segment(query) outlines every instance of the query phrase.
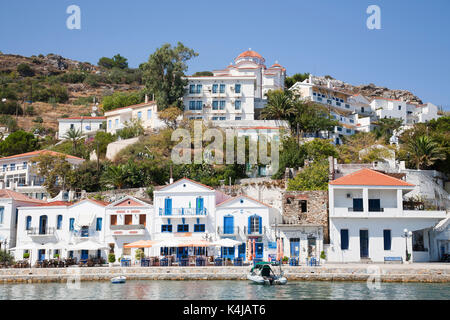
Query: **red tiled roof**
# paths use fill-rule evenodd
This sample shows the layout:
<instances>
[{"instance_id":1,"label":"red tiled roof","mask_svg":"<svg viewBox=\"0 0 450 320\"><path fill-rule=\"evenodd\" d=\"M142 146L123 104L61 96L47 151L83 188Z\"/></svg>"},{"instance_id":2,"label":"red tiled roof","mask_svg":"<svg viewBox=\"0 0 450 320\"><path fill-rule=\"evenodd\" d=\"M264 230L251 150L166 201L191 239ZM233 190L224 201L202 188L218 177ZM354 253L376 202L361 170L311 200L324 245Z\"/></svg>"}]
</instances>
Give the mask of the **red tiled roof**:
<instances>
[{"instance_id":1,"label":"red tiled roof","mask_svg":"<svg viewBox=\"0 0 450 320\"><path fill-rule=\"evenodd\" d=\"M63 201L54 201L52 202L44 203L37 205L40 206L48 207L55 206L69 206L73 204L71 202Z\"/></svg>"},{"instance_id":2,"label":"red tiled roof","mask_svg":"<svg viewBox=\"0 0 450 320\"><path fill-rule=\"evenodd\" d=\"M57 152L45 149L43 150L39 150L26 153L9 156L0 158L0 161L3 160L15 158L25 157L36 156L42 154L49 154L55 156L62 156L60 155L66 156L66 158L81 160L85 161L84 160L84 159L70 155Z\"/></svg>"},{"instance_id":3,"label":"red tiled roof","mask_svg":"<svg viewBox=\"0 0 450 320\"><path fill-rule=\"evenodd\" d=\"M258 58L262 60L264 60L264 58L258 53L252 50L248 50L243 52L235 59L246 57L254 57Z\"/></svg>"},{"instance_id":4,"label":"red tiled roof","mask_svg":"<svg viewBox=\"0 0 450 320\"><path fill-rule=\"evenodd\" d=\"M13 199L18 201L27 202L37 203L42 204L40 203L45 203L47 202L43 200L35 199L31 198L21 193L16 192L12 190L6 189L0 189L0 198L7 199Z\"/></svg>"},{"instance_id":5,"label":"red tiled roof","mask_svg":"<svg viewBox=\"0 0 450 320\"><path fill-rule=\"evenodd\" d=\"M104 201L88 198L84 199L82 199L72 204L73 205L80 203L84 201L90 201L96 203L100 205L105 206L109 205L109 203Z\"/></svg>"},{"instance_id":6,"label":"red tiled roof","mask_svg":"<svg viewBox=\"0 0 450 320\"><path fill-rule=\"evenodd\" d=\"M387 175L370 169L365 168L355 172L334 180L329 183L331 185L350 185L373 186L403 186L414 187L414 185Z\"/></svg>"},{"instance_id":7,"label":"red tiled roof","mask_svg":"<svg viewBox=\"0 0 450 320\"><path fill-rule=\"evenodd\" d=\"M81 116L77 117L73 117L61 118L57 120L82 120L86 119L87 120L103 120L107 118L103 116L91 117L93 116Z\"/></svg>"},{"instance_id":8,"label":"red tiled roof","mask_svg":"<svg viewBox=\"0 0 450 320\"><path fill-rule=\"evenodd\" d=\"M211 187L206 185L193 180L185 177L183 178L182 178L176 181L171 184L160 187L158 190L161 190L167 187L175 184L181 181L182 180L187 180L195 184L197 184L212 190L216 190L215 189Z\"/></svg>"}]
</instances>

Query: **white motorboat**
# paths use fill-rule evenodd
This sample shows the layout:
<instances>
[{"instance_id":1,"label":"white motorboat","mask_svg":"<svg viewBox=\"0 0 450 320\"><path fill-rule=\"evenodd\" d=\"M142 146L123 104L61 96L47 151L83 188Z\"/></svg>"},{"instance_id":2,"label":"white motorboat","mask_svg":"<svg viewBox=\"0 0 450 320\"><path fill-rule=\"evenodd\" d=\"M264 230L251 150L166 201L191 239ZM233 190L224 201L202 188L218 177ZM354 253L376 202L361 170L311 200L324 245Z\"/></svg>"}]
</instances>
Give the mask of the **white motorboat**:
<instances>
[{"instance_id":1,"label":"white motorboat","mask_svg":"<svg viewBox=\"0 0 450 320\"><path fill-rule=\"evenodd\" d=\"M247 275L247 279L257 284L268 285L283 285L287 283L287 279L284 277L282 271L279 276L275 274L271 267L271 264L266 262L260 262L255 265L250 271L251 272Z\"/></svg>"},{"instance_id":2,"label":"white motorboat","mask_svg":"<svg viewBox=\"0 0 450 320\"><path fill-rule=\"evenodd\" d=\"M113 284L120 283L125 283L126 281L126 277L124 276L117 276L119 277L115 277L111 279L111 283L115 283Z\"/></svg>"}]
</instances>

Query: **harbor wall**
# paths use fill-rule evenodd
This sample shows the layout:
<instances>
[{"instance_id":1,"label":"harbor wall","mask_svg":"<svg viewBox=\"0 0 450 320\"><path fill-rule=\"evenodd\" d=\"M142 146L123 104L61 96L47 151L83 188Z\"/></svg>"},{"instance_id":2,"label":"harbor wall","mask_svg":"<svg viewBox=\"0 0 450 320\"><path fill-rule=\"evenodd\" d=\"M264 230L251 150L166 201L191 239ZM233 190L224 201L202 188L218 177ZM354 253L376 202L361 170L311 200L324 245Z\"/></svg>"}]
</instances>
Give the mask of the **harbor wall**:
<instances>
[{"instance_id":1,"label":"harbor wall","mask_svg":"<svg viewBox=\"0 0 450 320\"><path fill-rule=\"evenodd\" d=\"M90 281L109 281L112 277L123 275L129 280L245 280L250 267L212 267L90 267L48 268L0 269L0 283L25 283L58 282ZM293 267L289 266L283 268L284 274L289 281L366 281L370 276L370 279L378 279L382 282L432 282L439 283L450 282L450 264L426 264L404 265L389 264L383 265L376 264L358 265L343 265L326 265L314 267L300 266Z\"/></svg>"}]
</instances>

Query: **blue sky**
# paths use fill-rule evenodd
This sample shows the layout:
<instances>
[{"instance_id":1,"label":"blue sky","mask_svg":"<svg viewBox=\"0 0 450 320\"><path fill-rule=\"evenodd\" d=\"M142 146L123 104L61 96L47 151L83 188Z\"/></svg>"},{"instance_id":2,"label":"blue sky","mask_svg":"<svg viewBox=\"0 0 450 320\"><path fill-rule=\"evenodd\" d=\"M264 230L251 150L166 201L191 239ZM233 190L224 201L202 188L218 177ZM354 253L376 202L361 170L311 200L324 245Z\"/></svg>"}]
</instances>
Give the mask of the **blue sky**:
<instances>
[{"instance_id":1,"label":"blue sky","mask_svg":"<svg viewBox=\"0 0 450 320\"><path fill-rule=\"evenodd\" d=\"M423 99L450 109L450 0L433 0L429 1L409 0L384 1L380 0L307 0L254 1L242 0L213 1L201 0L182 1L166 0L136 0L118 1L96 0L10 1L2 0L0 4L0 52L26 55L55 53L70 58L96 64L99 58L119 53L127 58L131 67L136 67L142 62L158 47L167 42L173 44L180 41L200 54L189 63L189 75L197 71L217 69L224 67L243 51L250 48L264 56L269 66L276 60L287 68L288 76L298 72L311 72L317 75L329 75L352 84L372 83L394 89L408 89ZM366 26L366 8L373 3L381 8L381 30L369 30ZM81 30L70 30L66 28L67 8L71 3L81 7Z\"/></svg>"}]
</instances>

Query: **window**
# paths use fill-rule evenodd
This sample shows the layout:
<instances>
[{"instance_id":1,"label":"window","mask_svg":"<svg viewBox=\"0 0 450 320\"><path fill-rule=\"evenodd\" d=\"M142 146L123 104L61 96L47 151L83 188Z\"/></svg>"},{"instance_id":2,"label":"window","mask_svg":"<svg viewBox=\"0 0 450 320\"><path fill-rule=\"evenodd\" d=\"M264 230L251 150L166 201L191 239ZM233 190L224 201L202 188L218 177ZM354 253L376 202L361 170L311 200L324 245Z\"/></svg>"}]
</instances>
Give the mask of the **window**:
<instances>
[{"instance_id":1,"label":"window","mask_svg":"<svg viewBox=\"0 0 450 320\"><path fill-rule=\"evenodd\" d=\"M401 106L398 106L398 110L401 110Z\"/></svg>"},{"instance_id":2,"label":"window","mask_svg":"<svg viewBox=\"0 0 450 320\"><path fill-rule=\"evenodd\" d=\"M250 217L249 218L249 233L252 234L256 233L257 234L261 234L262 228L262 220L260 216L255 215Z\"/></svg>"},{"instance_id":3,"label":"window","mask_svg":"<svg viewBox=\"0 0 450 320\"><path fill-rule=\"evenodd\" d=\"M4 207L0 207L0 224L3 224L4 216Z\"/></svg>"},{"instance_id":4,"label":"window","mask_svg":"<svg viewBox=\"0 0 450 320\"><path fill-rule=\"evenodd\" d=\"M232 216L224 216L223 221L223 233L226 234L233 234L234 232L234 217Z\"/></svg>"},{"instance_id":5,"label":"window","mask_svg":"<svg viewBox=\"0 0 450 320\"><path fill-rule=\"evenodd\" d=\"M236 116L235 119L236 120L240 120L243 119L239 116Z\"/></svg>"},{"instance_id":6,"label":"window","mask_svg":"<svg viewBox=\"0 0 450 320\"><path fill-rule=\"evenodd\" d=\"M205 232L205 224L194 224L194 232Z\"/></svg>"},{"instance_id":7,"label":"window","mask_svg":"<svg viewBox=\"0 0 450 320\"><path fill-rule=\"evenodd\" d=\"M62 215L58 215L57 218L57 228L59 231L62 227L62 223L63 217Z\"/></svg>"},{"instance_id":8,"label":"window","mask_svg":"<svg viewBox=\"0 0 450 320\"><path fill-rule=\"evenodd\" d=\"M167 224L165 225L161 225L161 232L172 232L172 226L171 224Z\"/></svg>"},{"instance_id":9,"label":"window","mask_svg":"<svg viewBox=\"0 0 450 320\"><path fill-rule=\"evenodd\" d=\"M195 85L190 85L189 88L189 93L191 94L195 93Z\"/></svg>"},{"instance_id":10,"label":"window","mask_svg":"<svg viewBox=\"0 0 450 320\"><path fill-rule=\"evenodd\" d=\"M177 227L177 232L189 232L189 225L187 224L178 224Z\"/></svg>"},{"instance_id":11,"label":"window","mask_svg":"<svg viewBox=\"0 0 450 320\"><path fill-rule=\"evenodd\" d=\"M346 133L350 133L349 134L351 133L351 129L346 129Z\"/></svg>"},{"instance_id":12,"label":"window","mask_svg":"<svg viewBox=\"0 0 450 320\"><path fill-rule=\"evenodd\" d=\"M217 93L218 89L218 84L213 84L212 89L212 93Z\"/></svg>"},{"instance_id":13,"label":"window","mask_svg":"<svg viewBox=\"0 0 450 320\"><path fill-rule=\"evenodd\" d=\"M2 169L3 172L7 171L7 166L5 163L3 166L3 171Z\"/></svg>"},{"instance_id":14,"label":"window","mask_svg":"<svg viewBox=\"0 0 450 320\"><path fill-rule=\"evenodd\" d=\"M339 131L342 131L342 128L341 127L337 127L338 132Z\"/></svg>"},{"instance_id":15,"label":"window","mask_svg":"<svg viewBox=\"0 0 450 320\"><path fill-rule=\"evenodd\" d=\"M124 224L127 225L131 225L132 223L132 215L125 215L125 219Z\"/></svg>"},{"instance_id":16,"label":"window","mask_svg":"<svg viewBox=\"0 0 450 320\"><path fill-rule=\"evenodd\" d=\"M203 101L196 101L196 110L202 110L203 103L201 102Z\"/></svg>"},{"instance_id":17,"label":"window","mask_svg":"<svg viewBox=\"0 0 450 320\"><path fill-rule=\"evenodd\" d=\"M391 250L391 230L387 229L385 229L384 231L383 229L384 246L384 250Z\"/></svg>"},{"instance_id":18,"label":"window","mask_svg":"<svg viewBox=\"0 0 450 320\"><path fill-rule=\"evenodd\" d=\"M345 104L345 108L349 109L350 107L350 105L349 104Z\"/></svg>"},{"instance_id":19,"label":"window","mask_svg":"<svg viewBox=\"0 0 450 320\"><path fill-rule=\"evenodd\" d=\"M111 215L110 218L110 225L117 225L117 215Z\"/></svg>"},{"instance_id":20,"label":"window","mask_svg":"<svg viewBox=\"0 0 450 320\"><path fill-rule=\"evenodd\" d=\"M348 229L341 229L340 233L341 237L341 250L348 250L349 246L349 236Z\"/></svg>"},{"instance_id":21,"label":"window","mask_svg":"<svg viewBox=\"0 0 450 320\"><path fill-rule=\"evenodd\" d=\"M369 199L369 211L376 212L380 212L381 210L381 206L380 199Z\"/></svg>"},{"instance_id":22,"label":"window","mask_svg":"<svg viewBox=\"0 0 450 320\"><path fill-rule=\"evenodd\" d=\"M142 119L142 113L140 110L137 114L137 117L139 120Z\"/></svg>"},{"instance_id":23,"label":"window","mask_svg":"<svg viewBox=\"0 0 450 320\"><path fill-rule=\"evenodd\" d=\"M220 93L225 93L225 84L220 84Z\"/></svg>"},{"instance_id":24,"label":"window","mask_svg":"<svg viewBox=\"0 0 450 320\"><path fill-rule=\"evenodd\" d=\"M75 219L74 218L70 218L69 223L69 231L74 231L74 223Z\"/></svg>"},{"instance_id":25,"label":"window","mask_svg":"<svg viewBox=\"0 0 450 320\"><path fill-rule=\"evenodd\" d=\"M336 101L336 104L337 106L341 106L341 103Z\"/></svg>"},{"instance_id":26,"label":"window","mask_svg":"<svg viewBox=\"0 0 450 320\"><path fill-rule=\"evenodd\" d=\"M112 120L108 120L108 128L110 128L111 130L112 124Z\"/></svg>"},{"instance_id":27,"label":"window","mask_svg":"<svg viewBox=\"0 0 450 320\"><path fill-rule=\"evenodd\" d=\"M212 109L214 110L218 110L218 104L219 104L218 100L213 100L212 105Z\"/></svg>"},{"instance_id":28,"label":"window","mask_svg":"<svg viewBox=\"0 0 450 320\"><path fill-rule=\"evenodd\" d=\"M15 169L15 164L10 164L10 171L14 171Z\"/></svg>"},{"instance_id":29,"label":"window","mask_svg":"<svg viewBox=\"0 0 450 320\"><path fill-rule=\"evenodd\" d=\"M361 198L354 198L353 201L353 211L358 212L362 212L363 210L363 199Z\"/></svg>"},{"instance_id":30,"label":"window","mask_svg":"<svg viewBox=\"0 0 450 320\"><path fill-rule=\"evenodd\" d=\"M23 162L23 169L27 169L27 162Z\"/></svg>"},{"instance_id":31,"label":"window","mask_svg":"<svg viewBox=\"0 0 450 320\"><path fill-rule=\"evenodd\" d=\"M235 103L235 110L240 110L241 108L241 100L236 100Z\"/></svg>"},{"instance_id":32,"label":"window","mask_svg":"<svg viewBox=\"0 0 450 320\"><path fill-rule=\"evenodd\" d=\"M236 84L235 87L235 93L241 93L241 84Z\"/></svg>"},{"instance_id":33,"label":"window","mask_svg":"<svg viewBox=\"0 0 450 320\"><path fill-rule=\"evenodd\" d=\"M307 200L300 200L299 203L299 208L300 208L302 213L308 212L307 211Z\"/></svg>"},{"instance_id":34,"label":"window","mask_svg":"<svg viewBox=\"0 0 450 320\"><path fill-rule=\"evenodd\" d=\"M361 107L361 112L364 113L365 111L364 107Z\"/></svg>"},{"instance_id":35,"label":"window","mask_svg":"<svg viewBox=\"0 0 450 320\"><path fill-rule=\"evenodd\" d=\"M202 85L200 84L198 84L196 90L197 88L196 93L198 94L202 93Z\"/></svg>"},{"instance_id":36,"label":"window","mask_svg":"<svg viewBox=\"0 0 450 320\"><path fill-rule=\"evenodd\" d=\"M96 231L101 231L102 229L102 217L101 219L100 217L96 219Z\"/></svg>"},{"instance_id":37,"label":"window","mask_svg":"<svg viewBox=\"0 0 450 320\"><path fill-rule=\"evenodd\" d=\"M218 120L218 117L217 116L213 116L212 119L214 121Z\"/></svg>"},{"instance_id":38,"label":"window","mask_svg":"<svg viewBox=\"0 0 450 320\"><path fill-rule=\"evenodd\" d=\"M140 216L139 214L139 224L146 226L146 216L145 214L141 214Z\"/></svg>"},{"instance_id":39,"label":"window","mask_svg":"<svg viewBox=\"0 0 450 320\"><path fill-rule=\"evenodd\" d=\"M219 120L224 121L226 120L226 117L219 117Z\"/></svg>"},{"instance_id":40,"label":"window","mask_svg":"<svg viewBox=\"0 0 450 320\"><path fill-rule=\"evenodd\" d=\"M119 124L119 120L117 119L115 119L115 128L118 128Z\"/></svg>"},{"instance_id":41,"label":"window","mask_svg":"<svg viewBox=\"0 0 450 320\"><path fill-rule=\"evenodd\" d=\"M189 101L189 110L195 110L195 101Z\"/></svg>"},{"instance_id":42,"label":"window","mask_svg":"<svg viewBox=\"0 0 450 320\"><path fill-rule=\"evenodd\" d=\"M226 101L225 100L221 100L219 103L219 108L220 110L224 110L225 108Z\"/></svg>"},{"instance_id":43,"label":"window","mask_svg":"<svg viewBox=\"0 0 450 320\"><path fill-rule=\"evenodd\" d=\"M149 109L147 111L147 118L148 120L151 119L152 115L152 111L153 110Z\"/></svg>"},{"instance_id":44,"label":"window","mask_svg":"<svg viewBox=\"0 0 450 320\"><path fill-rule=\"evenodd\" d=\"M74 124L70 124L70 129L74 129Z\"/></svg>"}]
</instances>

